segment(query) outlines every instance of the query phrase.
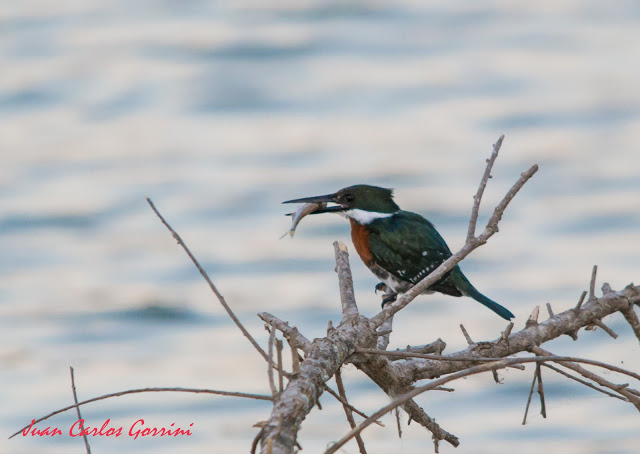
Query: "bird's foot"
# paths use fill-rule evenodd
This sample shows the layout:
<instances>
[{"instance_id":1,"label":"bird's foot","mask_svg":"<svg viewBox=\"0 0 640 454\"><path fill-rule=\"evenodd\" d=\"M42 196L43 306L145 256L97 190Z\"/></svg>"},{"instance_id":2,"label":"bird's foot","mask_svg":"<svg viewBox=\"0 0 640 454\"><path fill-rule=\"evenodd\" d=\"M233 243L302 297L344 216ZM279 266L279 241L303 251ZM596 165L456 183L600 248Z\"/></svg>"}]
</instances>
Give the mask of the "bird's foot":
<instances>
[{"instance_id":1,"label":"bird's foot","mask_svg":"<svg viewBox=\"0 0 640 454\"><path fill-rule=\"evenodd\" d=\"M388 287L387 286L384 282L379 282L375 287L375 292L377 295L378 291L388 292L387 291Z\"/></svg>"},{"instance_id":2,"label":"bird's foot","mask_svg":"<svg viewBox=\"0 0 640 454\"><path fill-rule=\"evenodd\" d=\"M396 301L397 297L397 292L391 292L383 295L382 303L381 306L383 310L386 304L390 304Z\"/></svg>"}]
</instances>

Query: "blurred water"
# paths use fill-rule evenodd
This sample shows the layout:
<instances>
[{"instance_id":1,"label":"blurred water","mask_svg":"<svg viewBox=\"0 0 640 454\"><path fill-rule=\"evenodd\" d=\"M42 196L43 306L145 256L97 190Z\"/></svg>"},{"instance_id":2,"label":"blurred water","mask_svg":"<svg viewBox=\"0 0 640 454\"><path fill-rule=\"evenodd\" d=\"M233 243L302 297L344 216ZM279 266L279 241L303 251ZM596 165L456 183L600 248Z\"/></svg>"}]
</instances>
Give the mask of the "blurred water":
<instances>
[{"instance_id":1,"label":"blurred water","mask_svg":"<svg viewBox=\"0 0 640 454\"><path fill-rule=\"evenodd\" d=\"M148 194L193 250L250 331L265 345L267 337L255 314L265 309L296 325L310 338L323 335L328 320L340 317L331 241L348 239L348 225L335 215L304 220L294 240L278 238L289 226L282 200L330 192L361 181L395 188L398 205L429 217L454 249L462 245L473 194L492 144L503 131L507 136L486 196L482 220L520 173L536 161L541 170L510 206L498 235L462 265L477 288L512 309L521 327L533 307L550 301L557 313L571 306L588 283L592 264L599 264L599 276L617 289L638 278L640 249L640 170L637 147L640 142L640 6L631 1L459 2L248 2L74 1L52 4L36 0L0 5L0 146L0 318L0 425L7 436L30 420L71 402L68 365L74 365L80 399L134 387L177 386L268 392L265 365L227 318L192 265L145 204ZM531 374L508 370L500 387L487 376L456 383L456 393L424 396L419 401L444 427L462 437L461 453L555 452L574 453L635 453L640 442L638 417L631 407L550 375L546 378L549 418L543 421L534 410L528 427L519 425ZM95 426L108 418L125 427L142 417L157 426L194 424L193 437L175 440L91 439L94 452L217 452L246 452L256 431L251 425L268 417L269 405L220 397L158 394L123 397L84 407L83 414ZM505 323L473 301L436 295L422 298L395 319L394 347L445 338L450 352L465 346L457 325L463 322L475 340L495 338ZM577 344L562 338L548 346L553 351L604 360L640 371L640 348L619 316L609 323L621 336L615 342L599 331L583 334ZM307 452L318 452L347 431L341 408L325 397L323 412L314 411L303 426L301 442ZM392 418L386 428L372 427L365 434L369 452L418 453L430 449L430 436L414 424L404 429L403 440L397 440ZM0 441L0 452L82 452L81 441L65 436L52 439ZM351 367L344 375L352 402L370 414L388 401L386 397ZM358 302L364 314L374 314L380 305L372 291L377 280L355 259L353 267ZM50 424L68 428L75 418L71 413L51 420Z\"/></svg>"}]
</instances>

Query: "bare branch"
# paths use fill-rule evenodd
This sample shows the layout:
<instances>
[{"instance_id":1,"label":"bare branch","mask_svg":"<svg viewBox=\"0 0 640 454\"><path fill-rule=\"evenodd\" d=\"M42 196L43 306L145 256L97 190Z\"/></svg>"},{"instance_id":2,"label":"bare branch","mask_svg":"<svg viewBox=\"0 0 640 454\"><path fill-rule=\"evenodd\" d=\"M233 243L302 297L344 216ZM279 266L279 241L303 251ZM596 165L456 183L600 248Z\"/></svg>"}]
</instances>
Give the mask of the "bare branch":
<instances>
[{"instance_id":1,"label":"bare branch","mask_svg":"<svg viewBox=\"0 0 640 454\"><path fill-rule=\"evenodd\" d=\"M338 390L340 396L344 401L346 403L347 399L346 394L343 383L340 370L335 373L335 379ZM346 417L350 425L351 429L355 428L356 424L351 410L347 404L342 405L344 409ZM359 434L355 437L361 454L367 454L364 442Z\"/></svg>"},{"instance_id":2,"label":"bare branch","mask_svg":"<svg viewBox=\"0 0 640 454\"><path fill-rule=\"evenodd\" d=\"M350 267L348 251L346 245L341 242L337 241L333 243L335 252L335 256L339 283L341 301L342 305L343 319L351 318L358 315L358 310L355 299L352 275Z\"/></svg>"},{"instance_id":3,"label":"bare branch","mask_svg":"<svg viewBox=\"0 0 640 454\"><path fill-rule=\"evenodd\" d=\"M602 386L612 390L622 395L640 411L640 398L632 392L633 390L622 387L607 380L577 364L562 362L561 365L578 373L584 377L589 379ZM532 348L532 352L538 355L545 356L552 356L552 353L539 347Z\"/></svg>"},{"instance_id":4,"label":"bare branch","mask_svg":"<svg viewBox=\"0 0 640 454\"><path fill-rule=\"evenodd\" d=\"M384 321L377 329L378 338L377 341L377 348L380 350L386 350L389 344L390 340L390 335L392 331L393 319L393 315Z\"/></svg>"},{"instance_id":5,"label":"bare branch","mask_svg":"<svg viewBox=\"0 0 640 454\"><path fill-rule=\"evenodd\" d=\"M597 271L597 265L594 265L592 272L590 283L589 292L589 299L591 299L595 298L595 287Z\"/></svg>"},{"instance_id":6,"label":"bare branch","mask_svg":"<svg viewBox=\"0 0 640 454\"><path fill-rule=\"evenodd\" d=\"M150 392L175 392L213 394L226 396L247 398L259 400L273 401L272 396L237 392L224 391L208 389L174 387L172 388L146 388L129 390L112 393L93 398L62 408L35 420L30 424L24 427L9 437L9 439L19 434L25 429L29 428L31 424L35 424L45 420L53 416L89 403L114 397L118 397L131 394Z\"/></svg>"},{"instance_id":7,"label":"bare branch","mask_svg":"<svg viewBox=\"0 0 640 454\"><path fill-rule=\"evenodd\" d=\"M398 407L396 407L395 410L395 414L397 425L398 434L399 438L402 438L402 430L400 417L400 413L398 409Z\"/></svg>"},{"instance_id":8,"label":"bare branch","mask_svg":"<svg viewBox=\"0 0 640 454\"><path fill-rule=\"evenodd\" d=\"M357 414L366 419L369 417L363 412L359 410L355 407L345 400L325 383L325 389L328 393L334 397L344 406L348 408L353 412ZM374 422L381 427L386 427L383 423L379 421Z\"/></svg>"},{"instance_id":9,"label":"bare branch","mask_svg":"<svg viewBox=\"0 0 640 454\"><path fill-rule=\"evenodd\" d=\"M367 318L360 316L344 321L324 338L314 340L306 353L306 357L300 366L300 373L290 379L285 389L274 406L261 438L261 454L271 454L292 453L295 446L297 434L303 420L317 402L324 389L325 382L332 376L352 353L356 345L375 346L376 338L374 328Z\"/></svg>"},{"instance_id":10,"label":"bare branch","mask_svg":"<svg viewBox=\"0 0 640 454\"><path fill-rule=\"evenodd\" d=\"M640 379L640 375L614 366L597 361L573 357L553 356L539 356L537 357L501 359L502 360L474 366L435 380L423 386L417 387L405 394L396 398L390 403L379 410L368 419L364 421L325 451L325 454L331 454L337 452L344 444L371 424L374 418L376 419L397 407L411 400L418 395L454 380L484 372L504 368L511 364L520 363L540 362L545 361L564 362L568 361L575 362L580 362L594 365L618 372Z\"/></svg>"},{"instance_id":11,"label":"bare branch","mask_svg":"<svg viewBox=\"0 0 640 454\"><path fill-rule=\"evenodd\" d=\"M461 324L460 323L460 328L466 340L468 345L474 345L474 343L464 326Z\"/></svg>"},{"instance_id":12,"label":"bare branch","mask_svg":"<svg viewBox=\"0 0 640 454\"><path fill-rule=\"evenodd\" d=\"M621 311L623 315L631 327L636 337L640 342L640 321L637 314L636 314L634 309L633 304L629 304L629 307L622 310Z\"/></svg>"},{"instance_id":13,"label":"bare branch","mask_svg":"<svg viewBox=\"0 0 640 454\"><path fill-rule=\"evenodd\" d=\"M546 409L544 389L542 377L541 368L540 367L541 363L536 363L536 367L535 372L536 373L538 386L537 389L540 399L541 408L540 413L544 419L547 417L546 413Z\"/></svg>"},{"instance_id":14,"label":"bare branch","mask_svg":"<svg viewBox=\"0 0 640 454\"><path fill-rule=\"evenodd\" d=\"M578 377L576 377L556 367L549 364L543 363L542 365L547 368L556 372L561 375L578 382L588 387L611 397L616 398L623 401L628 402L628 400L621 396L607 391L599 388L595 386L589 382Z\"/></svg>"},{"instance_id":15,"label":"bare branch","mask_svg":"<svg viewBox=\"0 0 640 454\"><path fill-rule=\"evenodd\" d=\"M548 301L546 304L547 310L549 314L549 317L553 317L554 316L554 312L553 311L550 303Z\"/></svg>"},{"instance_id":16,"label":"bare branch","mask_svg":"<svg viewBox=\"0 0 640 454\"><path fill-rule=\"evenodd\" d=\"M593 324L599 327L604 331L611 337L614 339L618 339L618 335L601 321L596 319Z\"/></svg>"},{"instance_id":17,"label":"bare branch","mask_svg":"<svg viewBox=\"0 0 640 454\"><path fill-rule=\"evenodd\" d=\"M527 416L528 414L535 386L538 377L536 373L534 373L532 379L532 381L528 395L525 411L522 422L522 425L526 425Z\"/></svg>"},{"instance_id":18,"label":"bare branch","mask_svg":"<svg viewBox=\"0 0 640 454\"><path fill-rule=\"evenodd\" d=\"M491 178L491 171L499 152L501 146L504 139L504 135L501 135L494 145L491 157L487 160L487 164L476 194L474 197L474 203L472 208L466 241L471 242L475 237L475 232L481 200L489 178Z\"/></svg>"},{"instance_id":19,"label":"bare branch","mask_svg":"<svg viewBox=\"0 0 640 454\"><path fill-rule=\"evenodd\" d=\"M534 326L530 326L510 335L507 339L499 338L491 342L482 343L482 349L472 346L462 351L446 355L448 357L504 357L524 351L532 351L532 348L563 335L576 332L581 328L592 324L594 319L600 319L640 302L640 292L629 286L621 291L608 293L598 300L590 300L584 303L580 311L576 311L572 308ZM412 381L432 378L459 371L467 367L472 363L441 361L418 358L412 360L408 360L398 365L402 369L400 373L411 377Z\"/></svg>"},{"instance_id":20,"label":"bare branch","mask_svg":"<svg viewBox=\"0 0 640 454\"><path fill-rule=\"evenodd\" d=\"M273 397L277 398L278 393L275 384L273 371L274 371L273 353L273 349L275 340L275 336L276 330L271 326L269 339L268 344L268 367L267 371L270 389Z\"/></svg>"},{"instance_id":21,"label":"bare branch","mask_svg":"<svg viewBox=\"0 0 640 454\"><path fill-rule=\"evenodd\" d=\"M274 316L265 312L264 312L257 314L263 321L281 331L287 340L297 348L301 349L305 352L311 348L311 342L294 327L290 327L287 322L285 322Z\"/></svg>"},{"instance_id":22,"label":"bare branch","mask_svg":"<svg viewBox=\"0 0 640 454\"><path fill-rule=\"evenodd\" d=\"M575 308L576 312L580 310L582 305L585 300L587 293L586 291L583 291Z\"/></svg>"},{"instance_id":23,"label":"bare branch","mask_svg":"<svg viewBox=\"0 0 640 454\"><path fill-rule=\"evenodd\" d=\"M279 386L278 388L280 393L284 390L283 370L283 362L282 358L283 342L277 338L276 341L277 359L278 381ZM271 329L275 332L275 327Z\"/></svg>"},{"instance_id":24,"label":"bare branch","mask_svg":"<svg viewBox=\"0 0 640 454\"><path fill-rule=\"evenodd\" d=\"M80 409L78 405L78 400L76 390L74 374L74 369L70 365L70 372L72 391L74 399L74 403L76 404L76 409L78 420L83 420ZM86 432L83 431L82 433L85 446L87 454L91 454L91 451Z\"/></svg>"},{"instance_id":25,"label":"bare branch","mask_svg":"<svg viewBox=\"0 0 640 454\"><path fill-rule=\"evenodd\" d=\"M185 251L218 299L221 304L231 318L244 335L251 343L261 356L267 361L269 361L267 354L259 345L245 328L226 302L224 298L213 283L205 271L180 237L167 222L159 212L153 203L150 198L146 197L146 200L152 209L161 221L170 232L174 238Z\"/></svg>"}]
</instances>

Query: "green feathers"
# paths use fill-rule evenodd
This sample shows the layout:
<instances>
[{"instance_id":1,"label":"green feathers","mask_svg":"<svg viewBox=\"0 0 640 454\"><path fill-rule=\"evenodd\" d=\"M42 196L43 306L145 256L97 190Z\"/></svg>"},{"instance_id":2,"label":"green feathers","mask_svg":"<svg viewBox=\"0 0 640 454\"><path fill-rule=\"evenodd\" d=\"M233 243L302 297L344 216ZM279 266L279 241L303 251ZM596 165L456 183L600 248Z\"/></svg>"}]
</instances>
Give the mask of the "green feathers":
<instances>
[{"instance_id":1,"label":"green feathers","mask_svg":"<svg viewBox=\"0 0 640 454\"><path fill-rule=\"evenodd\" d=\"M375 263L401 281L407 282L412 285L417 283L433 271L452 254L445 241L431 223L420 215L405 211L401 211L390 217L376 220L368 224L369 234L369 247ZM510 311L489 299L476 290L464 275L457 265L440 280L430 287L428 291L435 291L453 296L469 296L508 320L514 317ZM402 287L399 291L406 291Z\"/></svg>"}]
</instances>

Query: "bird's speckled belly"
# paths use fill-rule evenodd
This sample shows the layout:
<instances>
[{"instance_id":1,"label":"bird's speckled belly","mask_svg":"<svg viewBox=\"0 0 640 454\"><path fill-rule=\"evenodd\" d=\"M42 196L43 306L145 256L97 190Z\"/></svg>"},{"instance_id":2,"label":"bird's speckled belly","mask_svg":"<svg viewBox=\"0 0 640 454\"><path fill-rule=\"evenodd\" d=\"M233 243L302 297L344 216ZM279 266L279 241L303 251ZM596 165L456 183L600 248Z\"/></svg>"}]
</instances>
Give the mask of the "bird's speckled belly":
<instances>
[{"instance_id":1,"label":"bird's speckled belly","mask_svg":"<svg viewBox=\"0 0 640 454\"><path fill-rule=\"evenodd\" d=\"M401 280L397 278L397 277L386 271L381 267L374 263L367 266L374 274L392 290L397 293L404 293L408 290L414 285L409 282ZM422 292L424 294L430 294L435 292L431 290L427 290Z\"/></svg>"}]
</instances>

